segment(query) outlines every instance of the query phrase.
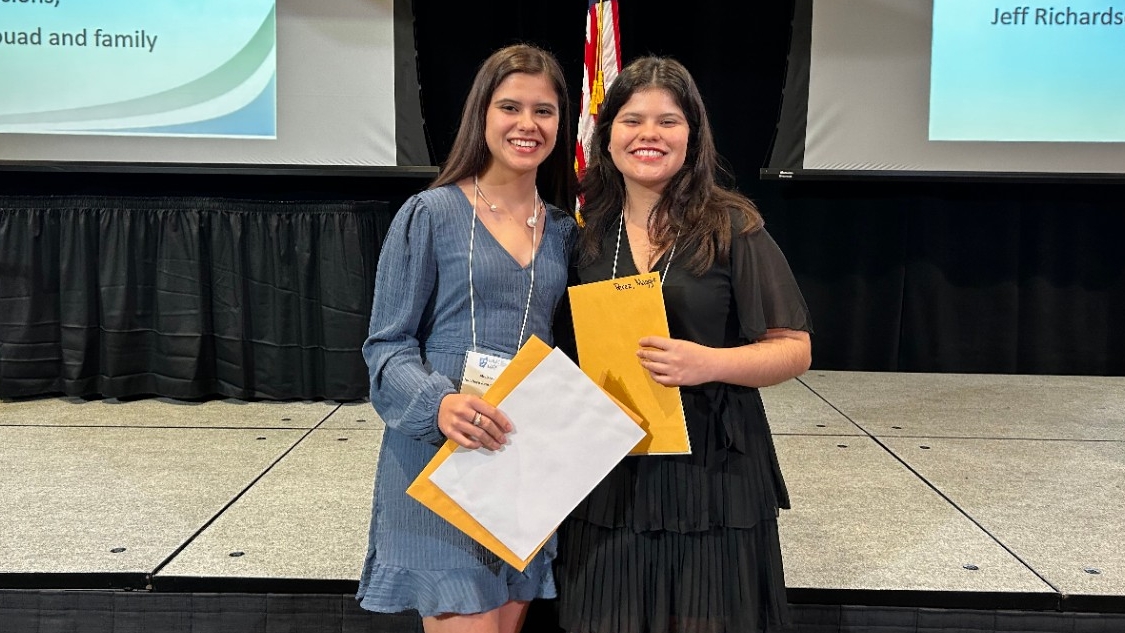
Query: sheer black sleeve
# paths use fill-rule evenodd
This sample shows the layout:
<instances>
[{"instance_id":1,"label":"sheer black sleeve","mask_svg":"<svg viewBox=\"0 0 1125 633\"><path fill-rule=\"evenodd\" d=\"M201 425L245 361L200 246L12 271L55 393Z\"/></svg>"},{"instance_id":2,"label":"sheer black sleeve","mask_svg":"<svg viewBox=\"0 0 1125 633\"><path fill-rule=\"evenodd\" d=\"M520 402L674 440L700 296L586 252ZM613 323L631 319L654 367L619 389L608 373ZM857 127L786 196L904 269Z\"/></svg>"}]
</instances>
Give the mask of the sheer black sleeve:
<instances>
[{"instance_id":1,"label":"sheer black sleeve","mask_svg":"<svg viewBox=\"0 0 1125 633\"><path fill-rule=\"evenodd\" d=\"M784 255L776 243L764 228L740 235L736 225L731 247L731 263L733 290L742 336L751 341L761 339L769 328L782 328L812 332L811 316L795 278Z\"/></svg>"}]
</instances>

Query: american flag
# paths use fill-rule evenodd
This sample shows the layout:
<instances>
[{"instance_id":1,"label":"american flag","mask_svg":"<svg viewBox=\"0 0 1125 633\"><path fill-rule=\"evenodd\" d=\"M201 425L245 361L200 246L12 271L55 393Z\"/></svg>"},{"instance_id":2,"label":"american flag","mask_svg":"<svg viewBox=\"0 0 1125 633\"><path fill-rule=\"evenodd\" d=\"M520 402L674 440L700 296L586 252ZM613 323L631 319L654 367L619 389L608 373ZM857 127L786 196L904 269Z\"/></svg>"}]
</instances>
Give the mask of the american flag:
<instances>
[{"instance_id":1,"label":"american flag","mask_svg":"<svg viewBox=\"0 0 1125 633\"><path fill-rule=\"evenodd\" d=\"M580 179L587 165L586 155L596 122L599 109L608 88L621 69L618 18L618 0L589 0L586 30L582 100L579 116L576 148L575 169Z\"/></svg>"}]
</instances>

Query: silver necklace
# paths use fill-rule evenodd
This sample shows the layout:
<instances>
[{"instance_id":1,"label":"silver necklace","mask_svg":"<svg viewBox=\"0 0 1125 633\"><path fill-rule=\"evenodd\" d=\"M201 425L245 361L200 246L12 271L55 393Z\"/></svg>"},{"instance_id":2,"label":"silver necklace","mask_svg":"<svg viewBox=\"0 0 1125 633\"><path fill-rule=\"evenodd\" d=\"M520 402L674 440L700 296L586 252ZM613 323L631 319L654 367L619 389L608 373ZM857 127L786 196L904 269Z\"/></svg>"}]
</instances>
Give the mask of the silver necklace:
<instances>
[{"instance_id":1,"label":"silver necklace","mask_svg":"<svg viewBox=\"0 0 1125 633\"><path fill-rule=\"evenodd\" d=\"M537 226L539 211L539 197L536 189L533 198L533 213L531 217L527 218L526 222L527 226L533 229ZM491 212L498 212L498 206L492 203L480 188L478 179L474 176L474 183L475 193L481 197L488 207Z\"/></svg>"}]
</instances>

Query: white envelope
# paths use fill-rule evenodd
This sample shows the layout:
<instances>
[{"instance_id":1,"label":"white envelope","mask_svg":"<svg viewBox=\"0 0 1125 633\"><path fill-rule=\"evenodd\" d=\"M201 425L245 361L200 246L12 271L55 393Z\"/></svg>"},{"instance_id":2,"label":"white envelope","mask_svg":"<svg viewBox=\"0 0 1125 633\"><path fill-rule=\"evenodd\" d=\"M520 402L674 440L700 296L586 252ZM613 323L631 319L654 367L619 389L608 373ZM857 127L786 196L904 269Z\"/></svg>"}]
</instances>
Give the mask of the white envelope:
<instances>
[{"instance_id":1,"label":"white envelope","mask_svg":"<svg viewBox=\"0 0 1125 633\"><path fill-rule=\"evenodd\" d=\"M645 431L628 416L563 353L555 348L498 405L515 426L509 443L497 451L458 448L430 476L430 480L516 555L525 559L554 531L566 516L645 435Z\"/></svg>"}]
</instances>

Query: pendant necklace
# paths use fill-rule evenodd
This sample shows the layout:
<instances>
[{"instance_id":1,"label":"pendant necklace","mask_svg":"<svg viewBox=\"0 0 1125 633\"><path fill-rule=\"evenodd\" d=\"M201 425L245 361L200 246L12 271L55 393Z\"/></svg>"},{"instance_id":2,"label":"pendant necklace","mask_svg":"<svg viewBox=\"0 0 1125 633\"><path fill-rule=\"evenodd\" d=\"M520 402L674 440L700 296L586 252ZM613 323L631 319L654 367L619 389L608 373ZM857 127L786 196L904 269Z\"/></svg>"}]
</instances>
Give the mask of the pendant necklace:
<instances>
[{"instance_id":1,"label":"pendant necklace","mask_svg":"<svg viewBox=\"0 0 1125 633\"><path fill-rule=\"evenodd\" d=\"M527 218L526 225L530 228L534 229L537 225L539 213L539 197L536 189L533 198L533 213L531 217ZM475 193L480 196L488 207L490 211L495 212L499 211L497 205L492 203L480 188L478 180L474 176L474 183Z\"/></svg>"}]
</instances>

